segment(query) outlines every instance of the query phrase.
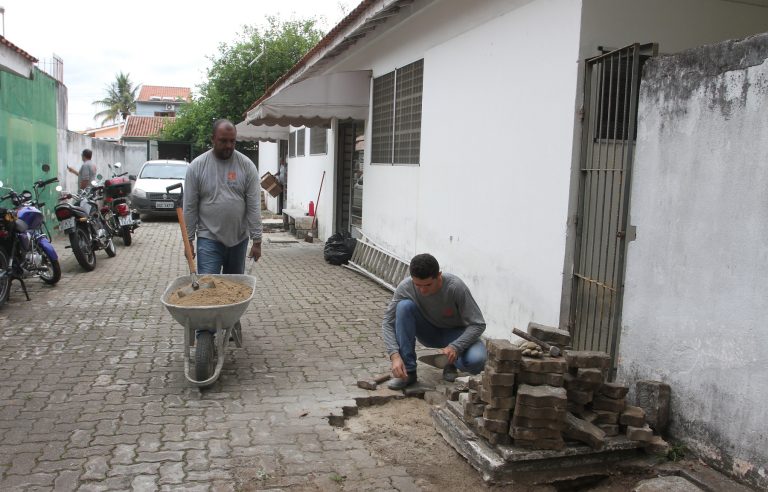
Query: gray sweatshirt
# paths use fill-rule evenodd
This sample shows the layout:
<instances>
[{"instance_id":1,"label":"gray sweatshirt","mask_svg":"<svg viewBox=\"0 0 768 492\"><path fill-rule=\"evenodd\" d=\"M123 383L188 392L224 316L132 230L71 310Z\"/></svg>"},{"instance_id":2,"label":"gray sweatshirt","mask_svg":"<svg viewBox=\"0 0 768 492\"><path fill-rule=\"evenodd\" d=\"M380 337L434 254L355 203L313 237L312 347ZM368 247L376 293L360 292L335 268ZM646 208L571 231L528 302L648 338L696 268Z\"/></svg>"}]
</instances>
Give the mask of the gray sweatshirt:
<instances>
[{"instance_id":1,"label":"gray sweatshirt","mask_svg":"<svg viewBox=\"0 0 768 492\"><path fill-rule=\"evenodd\" d=\"M218 159L210 149L192 161L186 173L184 189L184 214L189 240L193 241L195 236L215 240L228 247L232 247L249 238L257 242L261 241L262 232L260 192L260 185L257 168L250 159L238 151L234 151L231 157L225 161Z\"/></svg>"},{"instance_id":2,"label":"gray sweatshirt","mask_svg":"<svg viewBox=\"0 0 768 492\"><path fill-rule=\"evenodd\" d=\"M465 332L450 345L460 354L476 342L484 331L486 326L483 316L478 306L464 282L456 276L448 273L442 273L443 284L439 292L430 296L424 296L420 294L413 284L411 277L405 279L397 286L392 300L386 310L382 324L382 332L388 355L398 352L399 348L395 333L395 323L396 307L399 301L409 299L415 302L424 318L437 328L465 328Z\"/></svg>"}]
</instances>

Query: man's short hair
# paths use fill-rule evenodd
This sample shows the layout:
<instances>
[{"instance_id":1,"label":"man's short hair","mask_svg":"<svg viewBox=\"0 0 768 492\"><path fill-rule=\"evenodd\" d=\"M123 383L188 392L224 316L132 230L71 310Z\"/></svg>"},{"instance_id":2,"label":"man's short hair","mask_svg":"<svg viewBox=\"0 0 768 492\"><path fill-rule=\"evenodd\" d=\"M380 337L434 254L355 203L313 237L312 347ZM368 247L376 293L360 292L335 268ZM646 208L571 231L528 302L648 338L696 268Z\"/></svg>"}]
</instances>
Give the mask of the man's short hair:
<instances>
[{"instance_id":1,"label":"man's short hair","mask_svg":"<svg viewBox=\"0 0 768 492\"><path fill-rule=\"evenodd\" d=\"M92 158L92 151L89 149L84 149L82 152L81 156L89 160Z\"/></svg>"},{"instance_id":2,"label":"man's short hair","mask_svg":"<svg viewBox=\"0 0 768 492\"><path fill-rule=\"evenodd\" d=\"M219 127L226 124L230 125L234 128L235 126L230 120L223 118L214 121L213 126L212 132L212 136L214 136Z\"/></svg>"},{"instance_id":3,"label":"man's short hair","mask_svg":"<svg viewBox=\"0 0 768 492\"><path fill-rule=\"evenodd\" d=\"M435 257L426 253L420 254L413 257L410 263L410 276L421 279L436 278L440 272L439 264Z\"/></svg>"}]
</instances>

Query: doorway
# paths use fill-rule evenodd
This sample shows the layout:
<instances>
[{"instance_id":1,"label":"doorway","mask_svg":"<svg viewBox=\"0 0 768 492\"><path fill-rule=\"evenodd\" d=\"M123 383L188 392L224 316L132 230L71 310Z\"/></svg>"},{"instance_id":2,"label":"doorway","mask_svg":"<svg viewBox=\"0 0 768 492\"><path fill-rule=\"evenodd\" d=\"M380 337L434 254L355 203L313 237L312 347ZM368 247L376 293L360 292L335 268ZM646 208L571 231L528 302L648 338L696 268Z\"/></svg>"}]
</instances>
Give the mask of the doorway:
<instances>
[{"instance_id":1,"label":"doorway","mask_svg":"<svg viewBox=\"0 0 768 492\"><path fill-rule=\"evenodd\" d=\"M337 150L336 209L335 228L336 232L348 232L354 237L360 237L363 225L363 195L364 145L364 121L351 121L338 124Z\"/></svg>"}]
</instances>

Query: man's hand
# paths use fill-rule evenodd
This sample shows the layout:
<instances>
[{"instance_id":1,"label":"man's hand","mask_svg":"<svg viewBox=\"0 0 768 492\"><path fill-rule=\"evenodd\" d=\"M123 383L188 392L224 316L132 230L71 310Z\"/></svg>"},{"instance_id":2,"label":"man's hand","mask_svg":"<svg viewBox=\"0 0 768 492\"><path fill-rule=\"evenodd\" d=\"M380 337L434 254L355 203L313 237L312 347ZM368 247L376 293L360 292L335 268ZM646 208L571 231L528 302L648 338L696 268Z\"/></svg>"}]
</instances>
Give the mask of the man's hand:
<instances>
[{"instance_id":1,"label":"man's hand","mask_svg":"<svg viewBox=\"0 0 768 492\"><path fill-rule=\"evenodd\" d=\"M262 254L261 251L261 242L254 242L251 248L249 257L253 259L254 262L258 261Z\"/></svg>"},{"instance_id":2,"label":"man's hand","mask_svg":"<svg viewBox=\"0 0 768 492\"><path fill-rule=\"evenodd\" d=\"M454 364L456 360L458 355L455 349L451 346L448 346L442 349L441 348L441 353L445 354L448 358L448 363L450 364Z\"/></svg>"},{"instance_id":3,"label":"man's hand","mask_svg":"<svg viewBox=\"0 0 768 492\"><path fill-rule=\"evenodd\" d=\"M407 372L403 361L401 357L398 353L395 353L390 357L391 361L391 367L392 375L396 378L404 379L407 378Z\"/></svg>"}]
</instances>

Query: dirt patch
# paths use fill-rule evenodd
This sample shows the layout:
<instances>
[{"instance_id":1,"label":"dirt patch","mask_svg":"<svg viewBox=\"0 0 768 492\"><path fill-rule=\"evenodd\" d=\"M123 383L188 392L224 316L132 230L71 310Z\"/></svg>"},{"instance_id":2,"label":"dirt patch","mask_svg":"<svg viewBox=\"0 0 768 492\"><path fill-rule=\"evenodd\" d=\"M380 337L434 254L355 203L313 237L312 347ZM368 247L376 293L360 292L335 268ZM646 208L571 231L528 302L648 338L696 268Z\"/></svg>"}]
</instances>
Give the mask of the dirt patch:
<instances>
[{"instance_id":1,"label":"dirt patch","mask_svg":"<svg viewBox=\"0 0 768 492\"><path fill-rule=\"evenodd\" d=\"M509 486L490 486L485 483L478 472L442 438L435 428L429 413L429 405L423 400L415 398L399 399L380 406L361 408L357 416L347 419L345 427L336 430L342 439L355 438L365 442L367 448L373 457L388 464L405 468L421 489L425 491L443 492L447 490L509 490ZM551 492L555 490L550 487L522 487L515 485L515 492Z\"/></svg>"},{"instance_id":2,"label":"dirt patch","mask_svg":"<svg viewBox=\"0 0 768 492\"><path fill-rule=\"evenodd\" d=\"M190 293L191 289L191 284L178 289L171 293L167 302L170 304L182 306L217 306L237 303L248 299L252 293L252 288L244 284L225 279L208 276L204 276L197 278L201 288ZM214 287L203 288L205 284L211 285Z\"/></svg>"}]
</instances>

